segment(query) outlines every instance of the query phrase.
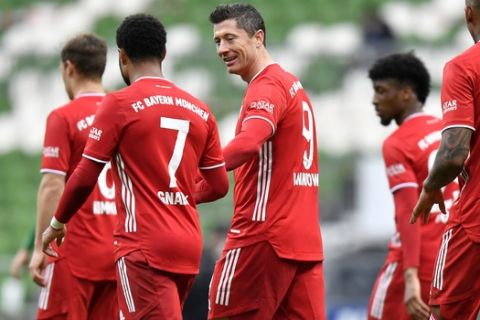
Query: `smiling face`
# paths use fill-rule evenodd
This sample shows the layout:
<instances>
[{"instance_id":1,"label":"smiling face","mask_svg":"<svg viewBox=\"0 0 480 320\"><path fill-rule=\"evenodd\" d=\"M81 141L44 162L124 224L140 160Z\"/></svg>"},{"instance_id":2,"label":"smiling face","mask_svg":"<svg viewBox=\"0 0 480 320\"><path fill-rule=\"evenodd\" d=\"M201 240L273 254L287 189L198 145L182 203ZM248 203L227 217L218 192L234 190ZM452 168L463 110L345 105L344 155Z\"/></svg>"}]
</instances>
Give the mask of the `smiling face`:
<instances>
[{"instance_id":1,"label":"smiling face","mask_svg":"<svg viewBox=\"0 0 480 320\"><path fill-rule=\"evenodd\" d=\"M253 77L258 70L256 70L258 57L258 50L262 44L263 40L263 31L259 30L253 35L251 36L243 29L238 27L237 22L233 19L228 19L214 25L214 40L216 45L217 53L224 62L228 72L234 74L241 76L243 80L248 81Z\"/></svg>"},{"instance_id":2,"label":"smiling face","mask_svg":"<svg viewBox=\"0 0 480 320\"><path fill-rule=\"evenodd\" d=\"M382 125L387 126L395 119L398 124L405 109L404 103L406 91L404 86L401 86L396 80L390 79L385 79L383 80L379 80L373 81L373 85L374 93L372 102L375 107L376 113L379 118Z\"/></svg>"}]
</instances>

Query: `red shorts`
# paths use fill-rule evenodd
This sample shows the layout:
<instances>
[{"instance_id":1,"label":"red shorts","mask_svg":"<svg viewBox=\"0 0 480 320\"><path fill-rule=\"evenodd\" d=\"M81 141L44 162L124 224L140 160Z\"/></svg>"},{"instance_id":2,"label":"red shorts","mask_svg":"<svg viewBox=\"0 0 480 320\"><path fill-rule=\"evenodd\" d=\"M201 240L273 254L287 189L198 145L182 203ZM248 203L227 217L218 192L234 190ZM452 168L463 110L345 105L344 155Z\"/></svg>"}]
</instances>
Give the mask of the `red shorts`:
<instances>
[{"instance_id":1,"label":"red shorts","mask_svg":"<svg viewBox=\"0 0 480 320\"><path fill-rule=\"evenodd\" d=\"M119 259L118 258L116 271L117 281L117 293L120 312L120 319L161 319L182 320L182 308L195 279L194 275L177 274L151 268L148 264L142 252L140 251L135 251Z\"/></svg>"},{"instance_id":2,"label":"red shorts","mask_svg":"<svg viewBox=\"0 0 480 320\"><path fill-rule=\"evenodd\" d=\"M67 319L67 315L69 306L72 282L72 276L67 262L65 259L61 259L47 265L44 271L44 275L46 284L41 290L39 298L37 314L37 319Z\"/></svg>"},{"instance_id":3,"label":"red shorts","mask_svg":"<svg viewBox=\"0 0 480 320\"><path fill-rule=\"evenodd\" d=\"M66 259L60 259L48 265L45 270L45 276L46 286L42 289L40 294L37 315L38 319L60 320L61 319L81 320L94 319L118 319L118 313L116 289L116 281L92 281L78 278L72 275Z\"/></svg>"},{"instance_id":4,"label":"red shorts","mask_svg":"<svg viewBox=\"0 0 480 320\"><path fill-rule=\"evenodd\" d=\"M228 317L233 320L247 319L252 320L259 319L326 319L324 296L323 262L302 262L279 258L268 242L261 242L245 247L224 251L222 257L216 264L210 287L209 302L209 319Z\"/></svg>"},{"instance_id":5,"label":"red shorts","mask_svg":"<svg viewBox=\"0 0 480 320\"><path fill-rule=\"evenodd\" d=\"M471 241L462 226L456 226L449 229L444 233L441 246L438 254L433 276L430 297L430 305L439 307L441 315L446 319L475 319L480 309L480 244Z\"/></svg>"},{"instance_id":6,"label":"red shorts","mask_svg":"<svg viewBox=\"0 0 480 320\"><path fill-rule=\"evenodd\" d=\"M403 265L401 261L396 261L392 262L386 262L383 266L375 282L368 307L368 320L378 319L387 320L391 319L406 320L410 320L404 300L404 293L405 289ZM422 301L423 300L426 304L428 301L430 285L430 281L426 281L420 280Z\"/></svg>"},{"instance_id":7,"label":"red shorts","mask_svg":"<svg viewBox=\"0 0 480 320\"><path fill-rule=\"evenodd\" d=\"M117 301L116 286L116 281L94 281L78 278L73 276L73 281L71 303L68 315L68 319L77 320L97 319L116 320L119 318L119 313Z\"/></svg>"}]
</instances>

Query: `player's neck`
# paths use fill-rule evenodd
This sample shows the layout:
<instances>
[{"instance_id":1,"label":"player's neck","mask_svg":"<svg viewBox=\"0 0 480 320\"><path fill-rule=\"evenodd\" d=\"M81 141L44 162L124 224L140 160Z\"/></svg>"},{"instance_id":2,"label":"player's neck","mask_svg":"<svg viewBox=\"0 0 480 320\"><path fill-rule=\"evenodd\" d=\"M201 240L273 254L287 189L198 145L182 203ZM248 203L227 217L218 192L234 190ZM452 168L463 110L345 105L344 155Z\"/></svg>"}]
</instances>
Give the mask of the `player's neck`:
<instances>
[{"instance_id":1,"label":"player's neck","mask_svg":"<svg viewBox=\"0 0 480 320\"><path fill-rule=\"evenodd\" d=\"M74 96L75 97L76 97L83 94L94 93L103 93L106 91L103 87L101 82L99 81L83 80L85 81L80 81L74 84L72 89Z\"/></svg>"},{"instance_id":2,"label":"player's neck","mask_svg":"<svg viewBox=\"0 0 480 320\"><path fill-rule=\"evenodd\" d=\"M396 119L396 121L397 125L401 125L403 123L411 117L416 114L424 112L423 111L423 109L422 104L418 103L415 104L415 105L410 108L409 108Z\"/></svg>"},{"instance_id":3,"label":"player's neck","mask_svg":"<svg viewBox=\"0 0 480 320\"><path fill-rule=\"evenodd\" d=\"M268 51L266 49L262 49L257 56L257 58L252 64L248 71L242 78L245 82L249 83L263 70L269 65L273 63L274 62Z\"/></svg>"},{"instance_id":4,"label":"player's neck","mask_svg":"<svg viewBox=\"0 0 480 320\"><path fill-rule=\"evenodd\" d=\"M130 82L133 83L140 78L147 77L164 78L164 77L161 66L156 63L148 61L149 62L144 62L138 63L132 66L129 78L130 78Z\"/></svg>"}]
</instances>

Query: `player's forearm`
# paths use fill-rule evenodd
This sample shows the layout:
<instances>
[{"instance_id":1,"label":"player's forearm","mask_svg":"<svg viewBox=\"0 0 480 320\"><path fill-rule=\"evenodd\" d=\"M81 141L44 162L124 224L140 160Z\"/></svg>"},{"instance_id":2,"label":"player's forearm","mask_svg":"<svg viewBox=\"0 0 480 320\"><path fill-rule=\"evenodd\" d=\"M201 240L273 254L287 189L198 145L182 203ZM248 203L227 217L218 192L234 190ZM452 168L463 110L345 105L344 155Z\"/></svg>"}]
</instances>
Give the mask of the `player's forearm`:
<instances>
[{"instance_id":1,"label":"player's forearm","mask_svg":"<svg viewBox=\"0 0 480 320\"><path fill-rule=\"evenodd\" d=\"M82 159L70 177L65 187L65 190L61 198L57 209L55 215L56 220L62 223L67 223L75 213L79 210L94 188L100 173L104 165L97 163L83 157Z\"/></svg>"},{"instance_id":2,"label":"player's forearm","mask_svg":"<svg viewBox=\"0 0 480 320\"><path fill-rule=\"evenodd\" d=\"M41 237L43 231L47 228L56 209L64 189L64 177L57 175L57 177L52 176L49 174L44 174L42 177L37 196L37 215L36 219L35 244L35 249L41 250L42 241Z\"/></svg>"},{"instance_id":3,"label":"player's forearm","mask_svg":"<svg viewBox=\"0 0 480 320\"><path fill-rule=\"evenodd\" d=\"M442 136L441 146L438 151L433 167L424 183L424 189L429 190L440 189L455 179L460 173L468 156L469 152L472 130L465 128L456 127L445 130Z\"/></svg>"},{"instance_id":4,"label":"player's forearm","mask_svg":"<svg viewBox=\"0 0 480 320\"><path fill-rule=\"evenodd\" d=\"M416 188L403 188L394 192L394 199L396 214L397 225L402 247L403 259L403 266L404 270L411 268L418 268L420 263L421 243L421 228L420 224L410 225L410 216L415 206L418 197Z\"/></svg>"},{"instance_id":5,"label":"player's forearm","mask_svg":"<svg viewBox=\"0 0 480 320\"><path fill-rule=\"evenodd\" d=\"M228 177L224 166L217 168L203 171L203 178L195 185L194 199L196 204L214 201L225 196L228 191Z\"/></svg>"}]
</instances>

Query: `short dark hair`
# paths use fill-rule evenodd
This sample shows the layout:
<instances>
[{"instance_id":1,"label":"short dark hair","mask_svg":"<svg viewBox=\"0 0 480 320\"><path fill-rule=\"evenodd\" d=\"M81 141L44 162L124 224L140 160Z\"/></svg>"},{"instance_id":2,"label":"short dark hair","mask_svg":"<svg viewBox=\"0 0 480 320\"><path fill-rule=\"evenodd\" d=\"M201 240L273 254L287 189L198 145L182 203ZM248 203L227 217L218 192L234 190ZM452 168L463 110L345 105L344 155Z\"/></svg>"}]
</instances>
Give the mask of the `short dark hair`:
<instances>
[{"instance_id":1,"label":"short dark hair","mask_svg":"<svg viewBox=\"0 0 480 320\"><path fill-rule=\"evenodd\" d=\"M230 19L234 19L237 23L238 27L244 29L251 38L258 30L262 30L264 33L264 45L266 42L266 30L264 21L260 13L253 6L249 4L237 3L231 4L224 4L218 5L210 15L209 19L211 23L216 24L224 21Z\"/></svg>"},{"instance_id":2,"label":"short dark hair","mask_svg":"<svg viewBox=\"0 0 480 320\"><path fill-rule=\"evenodd\" d=\"M104 72L106 64L107 45L104 40L93 34L85 33L76 36L68 41L64 46L61 52L61 59L64 63L68 60L74 64L76 69L80 75L86 78L95 80L101 78Z\"/></svg>"},{"instance_id":3,"label":"short dark hair","mask_svg":"<svg viewBox=\"0 0 480 320\"><path fill-rule=\"evenodd\" d=\"M155 59L162 59L165 54L166 46L166 31L162 23L156 18L150 15L144 14L135 14L126 17L116 31L116 41L119 48L124 49L129 58L134 62Z\"/></svg>"},{"instance_id":4,"label":"short dark hair","mask_svg":"<svg viewBox=\"0 0 480 320\"><path fill-rule=\"evenodd\" d=\"M424 104L430 91L430 75L423 62L415 56L413 52L406 53L398 53L389 55L379 59L376 61L369 71L369 78L374 81L389 79L394 79L403 85L407 85L411 86L419 101Z\"/></svg>"}]
</instances>

